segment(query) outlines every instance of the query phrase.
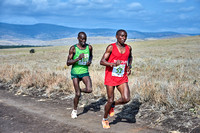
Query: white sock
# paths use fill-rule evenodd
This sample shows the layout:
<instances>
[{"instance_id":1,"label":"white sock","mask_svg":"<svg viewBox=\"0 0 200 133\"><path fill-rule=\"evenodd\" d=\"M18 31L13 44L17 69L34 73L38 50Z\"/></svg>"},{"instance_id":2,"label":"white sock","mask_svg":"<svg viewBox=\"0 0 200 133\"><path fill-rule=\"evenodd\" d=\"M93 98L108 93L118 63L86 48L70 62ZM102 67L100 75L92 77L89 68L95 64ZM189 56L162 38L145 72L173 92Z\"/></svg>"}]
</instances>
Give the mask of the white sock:
<instances>
[{"instance_id":1,"label":"white sock","mask_svg":"<svg viewBox=\"0 0 200 133\"><path fill-rule=\"evenodd\" d=\"M109 119L107 118L103 118L104 121L107 121Z\"/></svg>"},{"instance_id":2,"label":"white sock","mask_svg":"<svg viewBox=\"0 0 200 133\"><path fill-rule=\"evenodd\" d=\"M78 111L73 109L73 112L78 113L76 112Z\"/></svg>"}]
</instances>

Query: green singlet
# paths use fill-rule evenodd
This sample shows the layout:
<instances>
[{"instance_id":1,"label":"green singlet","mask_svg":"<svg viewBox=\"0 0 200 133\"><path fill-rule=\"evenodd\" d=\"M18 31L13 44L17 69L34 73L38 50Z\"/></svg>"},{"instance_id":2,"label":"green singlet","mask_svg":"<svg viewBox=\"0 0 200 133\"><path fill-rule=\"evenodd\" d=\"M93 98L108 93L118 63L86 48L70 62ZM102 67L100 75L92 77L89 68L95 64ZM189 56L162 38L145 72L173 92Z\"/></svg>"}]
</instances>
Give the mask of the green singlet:
<instances>
[{"instance_id":1,"label":"green singlet","mask_svg":"<svg viewBox=\"0 0 200 133\"><path fill-rule=\"evenodd\" d=\"M83 58L75 63L72 67L71 72L72 75L83 74L89 73L88 72L88 66L86 64L89 60L90 53L89 49L89 45L87 44L86 43L86 48L82 50L77 47L77 45L74 45L75 49L75 55L73 56L73 60L74 60L79 57L80 54L84 53L84 58Z\"/></svg>"}]
</instances>

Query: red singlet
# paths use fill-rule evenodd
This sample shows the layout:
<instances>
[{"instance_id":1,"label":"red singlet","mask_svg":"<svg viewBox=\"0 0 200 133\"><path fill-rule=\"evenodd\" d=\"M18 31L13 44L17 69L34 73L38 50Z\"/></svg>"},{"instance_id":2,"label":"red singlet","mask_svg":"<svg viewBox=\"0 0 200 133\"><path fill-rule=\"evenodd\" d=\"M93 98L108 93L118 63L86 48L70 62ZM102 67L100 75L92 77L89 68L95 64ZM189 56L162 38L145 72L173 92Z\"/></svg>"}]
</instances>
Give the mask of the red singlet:
<instances>
[{"instance_id":1,"label":"red singlet","mask_svg":"<svg viewBox=\"0 0 200 133\"><path fill-rule=\"evenodd\" d=\"M113 63L117 61L117 60L121 60L122 61L120 65L116 67L112 67L106 66L105 76L105 80L104 84L107 85L112 86L116 86L122 84L126 82L128 82L127 69L128 58L130 53L130 52L129 48L127 44L125 44L125 53L123 54L120 53L116 45L116 43L111 44L113 47L112 52L108 60L108 62Z\"/></svg>"}]
</instances>

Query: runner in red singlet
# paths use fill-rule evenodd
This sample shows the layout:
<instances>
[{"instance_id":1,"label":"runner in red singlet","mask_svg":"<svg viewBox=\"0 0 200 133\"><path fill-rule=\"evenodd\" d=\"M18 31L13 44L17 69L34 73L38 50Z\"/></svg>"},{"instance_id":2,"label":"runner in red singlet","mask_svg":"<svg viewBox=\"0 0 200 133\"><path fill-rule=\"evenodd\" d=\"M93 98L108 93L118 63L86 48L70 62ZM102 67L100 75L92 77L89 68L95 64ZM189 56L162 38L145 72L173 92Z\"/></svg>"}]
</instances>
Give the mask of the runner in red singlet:
<instances>
[{"instance_id":1,"label":"runner in red singlet","mask_svg":"<svg viewBox=\"0 0 200 133\"><path fill-rule=\"evenodd\" d=\"M106 85L108 100L105 106L104 118L103 118L102 122L103 128L110 128L108 120L108 114L111 118L114 114L114 109L115 105L125 104L126 103L130 101L130 92L128 84L128 77L131 73L132 55L132 49L130 45L125 44L125 42L127 38L127 33L126 31L121 29L116 32L116 36L117 42L109 45L106 50L100 62L101 65L106 66L105 76L105 80L104 84ZM121 95L122 96L118 100L114 101L114 91L115 87L117 88Z\"/></svg>"}]
</instances>

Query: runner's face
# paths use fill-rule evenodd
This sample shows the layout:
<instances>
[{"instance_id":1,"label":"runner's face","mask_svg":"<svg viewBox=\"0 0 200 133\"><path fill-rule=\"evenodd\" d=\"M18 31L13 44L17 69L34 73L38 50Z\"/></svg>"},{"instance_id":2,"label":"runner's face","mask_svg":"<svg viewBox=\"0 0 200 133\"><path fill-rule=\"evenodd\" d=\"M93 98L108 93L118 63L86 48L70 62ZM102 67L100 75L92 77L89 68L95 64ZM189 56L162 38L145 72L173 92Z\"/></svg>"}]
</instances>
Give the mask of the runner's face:
<instances>
[{"instance_id":1,"label":"runner's face","mask_svg":"<svg viewBox=\"0 0 200 133\"><path fill-rule=\"evenodd\" d=\"M121 31L117 34L119 35L116 35L117 40L120 44L124 44L127 38L127 33L123 31Z\"/></svg>"},{"instance_id":2,"label":"runner's face","mask_svg":"<svg viewBox=\"0 0 200 133\"><path fill-rule=\"evenodd\" d=\"M81 46L85 45L87 38L88 37L84 34L80 34L78 38L79 42L79 44L83 45Z\"/></svg>"}]
</instances>

